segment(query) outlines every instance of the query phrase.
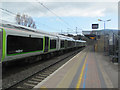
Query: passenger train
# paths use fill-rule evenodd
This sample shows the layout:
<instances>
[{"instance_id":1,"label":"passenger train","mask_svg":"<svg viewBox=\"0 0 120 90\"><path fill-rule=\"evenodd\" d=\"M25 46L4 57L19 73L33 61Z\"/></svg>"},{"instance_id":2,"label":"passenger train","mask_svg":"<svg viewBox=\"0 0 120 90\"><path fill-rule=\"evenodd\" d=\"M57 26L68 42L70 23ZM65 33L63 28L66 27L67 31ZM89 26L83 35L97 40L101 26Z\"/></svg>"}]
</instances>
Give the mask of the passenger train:
<instances>
[{"instance_id":1,"label":"passenger train","mask_svg":"<svg viewBox=\"0 0 120 90\"><path fill-rule=\"evenodd\" d=\"M73 49L79 47L84 47L86 45L86 41L79 40L75 40L72 38L65 36L53 34L48 33L27 27L19 25L13 24L2 24L4 23L0 24L0 58L1 62L7 62L20 59L25 58L36 56L40 57L40 55L44 55L49 54L60 51L68 50L69 49Z\"/></svg>"}]
</instances>

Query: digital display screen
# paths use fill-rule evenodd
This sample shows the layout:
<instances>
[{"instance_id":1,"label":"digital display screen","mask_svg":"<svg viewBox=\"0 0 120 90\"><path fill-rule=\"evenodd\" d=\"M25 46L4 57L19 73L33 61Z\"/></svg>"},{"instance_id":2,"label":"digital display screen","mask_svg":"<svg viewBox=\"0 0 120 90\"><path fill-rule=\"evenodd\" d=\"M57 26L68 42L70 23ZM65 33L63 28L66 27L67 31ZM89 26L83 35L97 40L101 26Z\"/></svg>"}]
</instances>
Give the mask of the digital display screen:
<instances>
[{"instance_id":1,"label":"digital display screen","mask_svg":"<svg viewBox=\"0 0 120 90\"><path fill-rule=\"evenodd\" d=\"M98 29L99 28L99 24L92 24L92 29Z\"/></svg>"}]
</instances>

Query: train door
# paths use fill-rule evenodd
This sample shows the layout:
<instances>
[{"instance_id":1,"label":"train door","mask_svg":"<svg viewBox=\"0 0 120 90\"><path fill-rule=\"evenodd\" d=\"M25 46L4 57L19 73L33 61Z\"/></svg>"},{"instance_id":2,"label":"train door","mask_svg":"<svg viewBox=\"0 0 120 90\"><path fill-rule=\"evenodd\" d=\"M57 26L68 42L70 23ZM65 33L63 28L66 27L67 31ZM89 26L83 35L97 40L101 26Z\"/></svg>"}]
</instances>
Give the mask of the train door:
<instances>
[{"instance_id":1,"label":"train door","mask_svg":"<svg viewBox=\"0 0 120 90\"><path fill-rule=\"evenodd\" d=\"M49 37L43 37L45 38L44 41L45 39L44 44L45 42L44 46L45 44L44 48L44 52L48 52L49 48Z\"/></svg>"},{"instance_id":2,"label":"train door","mask_svg":"<svg viewBox=\"0 0 120 90\"><path fill-rule=\"evenodd\" d=\"M2 29L0 29L0 63L2 59L2 42L3 38L2 40L3 35L2 34Z\"/></svg>"}]
</instances>

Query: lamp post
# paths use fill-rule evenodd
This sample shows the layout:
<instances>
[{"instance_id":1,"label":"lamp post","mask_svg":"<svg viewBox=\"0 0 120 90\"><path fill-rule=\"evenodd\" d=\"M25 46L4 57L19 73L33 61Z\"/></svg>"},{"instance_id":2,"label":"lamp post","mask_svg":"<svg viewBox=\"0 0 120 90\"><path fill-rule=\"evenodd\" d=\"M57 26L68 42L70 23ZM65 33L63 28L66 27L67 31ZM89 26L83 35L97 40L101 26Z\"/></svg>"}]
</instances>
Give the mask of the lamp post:
<instances>
[{"instance_id":1,"label":"lamp post","mask_svg":"<svg viewBox=\"0 0 120 90\"><path fill-rule=\"evenodd\" d=\"M112 19L104 20L98 19L98 21L100 21L104 22L104 29L105 31L106 22L112 21L110 20Z\"/></svg>"},{"instance_id":2,"label":"lamp post","mask_svg":"<svg viewBox=\"0 0 120 90\"><path fill-rule=\"evenodd\" d=\"M105 50L105 35L106 23L107 22L111 21L111 19L105 20L98 19L98 21L104 22L104 52Z\"/></svg>"}]
</instances>

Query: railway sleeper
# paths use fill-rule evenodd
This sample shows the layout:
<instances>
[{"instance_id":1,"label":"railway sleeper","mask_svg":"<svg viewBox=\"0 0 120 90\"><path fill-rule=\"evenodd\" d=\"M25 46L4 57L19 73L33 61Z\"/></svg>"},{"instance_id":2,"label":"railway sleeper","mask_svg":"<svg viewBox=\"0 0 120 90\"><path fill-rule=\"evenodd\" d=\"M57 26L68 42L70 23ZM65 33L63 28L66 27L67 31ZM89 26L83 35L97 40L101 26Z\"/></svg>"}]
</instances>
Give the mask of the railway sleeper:
<instances>
[{"instance_id":1,"label":"railway sleeper","mask_svg":"<svg viewBox=\"0 0 120 90\"><path fill-rule=\"evenodd\" d=\"M30 83L37 84L40 83L38 81L37 81L30 80L26 82Z\"/></svg>"},{"instance_id":2,"label":"railway sleeper","mask_svg":"<svg viewBox=\"0 0 120 90\"><path fill-rule=\"evenodd\" d=\"M33 84L29 83L24 83L25 86L31 86L32 89L36 84L31 83Z\"/></svg>"},{"instance_id":3,"label":"railway sleeper","mask_svg":"<svg viewBox=\"0 0 120 90\"><path fill-rule=\"evenodd\" d=\"M34 78L31 79L31 80L39 82L43 81L42 80Z\"/></svg>"}]
</instances>

